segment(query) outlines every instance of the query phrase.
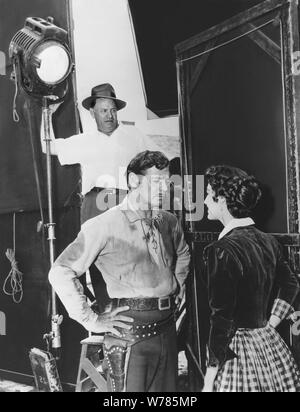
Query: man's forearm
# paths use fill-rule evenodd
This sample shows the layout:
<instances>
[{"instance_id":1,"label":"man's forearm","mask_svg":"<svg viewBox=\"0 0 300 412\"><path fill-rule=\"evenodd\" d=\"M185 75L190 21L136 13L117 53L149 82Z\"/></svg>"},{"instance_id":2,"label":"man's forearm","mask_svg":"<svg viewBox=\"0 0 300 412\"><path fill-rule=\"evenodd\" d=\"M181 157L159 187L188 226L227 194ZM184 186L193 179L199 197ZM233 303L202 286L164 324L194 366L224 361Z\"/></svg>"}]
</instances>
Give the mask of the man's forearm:
<instances>
[{"instance_id":1,"label":"man's forearm","mask_svg":"<svg viewBox=\"0 0 300 412\"><path fill-rule=\"evenodd\" d=\"M184 233L182 228L178 220L174 235L174 243L176 251L177 258L176 260L175 275L181 287L183 287L184 284L190 271L190 263L191 259L190 250L188 244L186 243Z\"/></svg>"},{"instance_id":2,"label":"man's forearm","mask_svg":"<svg viewBox=\"0 0 300 412\"><path fill-rule=\"evenodd\" d=\"M188 245L184 250L177 258L175 273L175 275L181 287L183 286L187 278L190 271L190 255Z\"/></svg>"},{"instance_id":3,"label":"man's forearm","mask_svg":"<svg viewBox=\"0 0 300 412\"><path fill-rule=\"evenodd\" d=\"M61 266L54 266L49 273L49 280L53 288L59 297L68 312L70 317L81 324L89 331L93 331L96 322L98 317L96 313L91 309L84 294L83 287L75 273L70 268Z\"/></svg>"}]
</instances>

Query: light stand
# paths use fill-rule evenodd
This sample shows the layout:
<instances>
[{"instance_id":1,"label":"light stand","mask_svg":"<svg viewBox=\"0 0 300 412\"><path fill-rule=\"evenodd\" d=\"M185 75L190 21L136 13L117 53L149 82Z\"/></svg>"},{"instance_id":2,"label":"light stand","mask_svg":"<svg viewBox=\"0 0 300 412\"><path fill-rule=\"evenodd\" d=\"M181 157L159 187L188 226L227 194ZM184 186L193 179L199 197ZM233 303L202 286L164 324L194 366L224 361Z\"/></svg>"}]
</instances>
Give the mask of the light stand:
<instances>
[{"instance_id":1,"label":"light stand","mask_svg":"<svg viewBox=\"0 0 300 412\"><path fill-rule=\"evenodd\" d=\"M44 126L44 138L46 149L47 190L49 222L46 225L48 232L49 249L50 265L53 266L56 254L55 245L56 238L55 233L55 228L56 224L54 221L53 192L52 177L52 168L51 145L50 122L49 103L48 96L43 97L42 110L42 114ZM58 314L57 305L57 300L55 292L51 287L51 333L43 337L51 341L53 350L54 348L57 352L61 347L61 339L60 328L63 318Z\"/></svg>"},{"instance_id":2,"label":"light stand","mask_svg":"<svg viewBox=\"0 0 300 412\"><path fill-rule=\"evenodd\" d=\"M17 32L10 43L9 54L14 66L14 72L12 76L16 83L16 90L20 86L31 97L38 98L42 103L42 114L44 126L44 137L46 149L47 181L47 192L49 221L45 226L48 232L50 265L53 266L56 254L55 247L56 238L55 233L53 198L51 145L50 122L50 111L49 107L51 103L50 96L56 95L60 101L65 97L68 89L68 85L67 80L74 67L69 49L67 43L68 35L66 31L54 25L52 17L45 20L41 18L30 17L26 19L24 28ZM51 332L43 336L48 345L51 340L51 345L57 358L59 357L59 351L61 347L61 339L60 328L63 318L58 314L57 303L57 298L54 290L51 288Z\"/></svg>"}]
</instances>

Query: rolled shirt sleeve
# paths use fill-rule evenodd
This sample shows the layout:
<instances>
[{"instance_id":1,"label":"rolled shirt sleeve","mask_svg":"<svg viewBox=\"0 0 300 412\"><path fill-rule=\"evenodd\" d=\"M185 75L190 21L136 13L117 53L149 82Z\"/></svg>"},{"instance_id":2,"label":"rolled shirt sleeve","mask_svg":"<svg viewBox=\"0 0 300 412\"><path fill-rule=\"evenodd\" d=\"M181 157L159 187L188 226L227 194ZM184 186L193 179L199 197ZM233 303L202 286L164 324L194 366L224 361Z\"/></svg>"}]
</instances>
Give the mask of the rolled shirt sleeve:
<instances>
[{"instance_id":1,"label":"rolled shirt sleeve","mask_svg":"<svg viewBox=\"0 0 300 412\"><path fill-rule=\"evenodd\" d=\"M87 330L92 331L98 316L90 307L88 303L82 286L78 278L83 275L101 252L105 245L105 240L94 223L95 218L85 223L82 227L82 229L75 241L68 246L55 262L49 274L49 280L53 288L66 308L70 317L82 324Z\"/></svg>"},{"instance_id":2,"label":"rolled shirt sleeve","mask_svg":"<svg viewBox=\"0 0 300 412\"><path fill-rule=\"evenodd\" d=\"M59 161L62 166L82 163L84 162L85 144L82 133L78 135L75 135L65 139L58 138L53 141L55 148Z\"/></svg>"},{"instance_id":3,"label":"rolled shirt sleeve","mask_svg":"<svg viewBox=\"0 0 300 412\"><path fill-rule=\"evenodd\" d=\"M185 240L184 233L182 228L178 220L177 221L176 227L174 231L174 243L177 257L175 271L175 276L181 288L186 280L190 271L190 263L191 259L189 247Z\"/></svg>"}]
</instances>

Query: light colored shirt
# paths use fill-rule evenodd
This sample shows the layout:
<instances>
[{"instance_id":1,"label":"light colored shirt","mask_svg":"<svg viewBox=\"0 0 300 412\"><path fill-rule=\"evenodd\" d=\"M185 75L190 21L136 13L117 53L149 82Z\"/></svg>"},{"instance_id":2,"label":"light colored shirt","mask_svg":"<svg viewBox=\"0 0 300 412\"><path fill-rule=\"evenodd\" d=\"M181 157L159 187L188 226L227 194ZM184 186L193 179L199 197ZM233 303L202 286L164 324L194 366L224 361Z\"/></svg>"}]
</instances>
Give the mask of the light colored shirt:
<instances>
[{"instance_id":1,"label":"light colored shirt","mask_svg":"<svg viewBox=\"0 0 300 412\"><path fill-rule=\"evenodd\" d=\"M93 330L93 326L97 319L97 315L92 311L87 302L82 287L78 278L87 270L94 261L97 267L101 272L106 283L108 293L111 298L123 298L164 297L173 294L178 286L182 287L189 272L190 257L189 248L185 241L182 229L176 217L170 213L163 211L158 214L159 229L154 228L153 236L149 236L149 225L145 220L141 220L135 211L128 206L126 198L121 204L86 222L77 238L58 258L50 272L49 279L51 284L65 306L71 317L80 323L88 330Z\"/></svg>"},{"instance_id":2,"label":"light colored shirt","mask_svg":"<svg viewBox=\"0 0 300 412\"><path fill-rule=\"evenodd\" d=\"M86 194L94 187L115 188L127 190L126 171L128 164L137 154L146 150L160 150L150 137L145 135L132 125L126 125L120 124L116 130L109 136L101 132L96 129L92 131L72 136L66 139L55 139L54 142L56 151L61 165L81 164L82 173L82 193Z\"/></svg>"}]
</instances>

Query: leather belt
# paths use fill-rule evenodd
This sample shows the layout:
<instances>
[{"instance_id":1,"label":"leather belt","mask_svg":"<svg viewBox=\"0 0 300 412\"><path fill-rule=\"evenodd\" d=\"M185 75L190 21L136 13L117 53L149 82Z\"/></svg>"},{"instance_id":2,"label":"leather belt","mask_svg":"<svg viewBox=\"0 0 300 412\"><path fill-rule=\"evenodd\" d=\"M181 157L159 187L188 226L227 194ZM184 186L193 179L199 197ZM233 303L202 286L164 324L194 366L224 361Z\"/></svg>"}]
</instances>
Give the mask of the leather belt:
<instances>
[{"instance_id":1,"label":"leather belt","mask_svg":"<svg viewBox=\"0 0 300 412\"><path fill-rule=\"evenodd\" d=\"M109 374L111 379L113 392L125 391L126 385L126 378L130 353L131 353L130 348L135 344L160 335L166 331L172 326L175 326L175 317L173 313L165 319L151 323L139 324L135 324L130 331L124 329L116 328L122 333L121 337L117 337L109 333L106 334L104 338L104 354L108 367Z\"/></svg>"},{"instance_id":2,"label":"leather belt","mask_svg":"<svg viewBox=\"0 0 300 412\"><path fill-rule=\"evenodd\" d=\"M167 296L169 297L157 298L130 298L112 299L113 306L114 308L124 306L129 306L131 310L138 311L160 310L161 311L173 309L175 308L175 296Z\"/></svg>"},{"instance_id":3,"label":"leather belt","mask_svg":"<svg viewBox=\"0 0 300 412\"><path fill-rule=\"evenodd\" d=\"M127 341L129 346L134 345L134 344L150 338L158 336L166 331L170 326L174 324L175 320L174 314L172 314L166 318L162 320L149 323L141 324L134 324L131 330L128 330L117 328L121 333L120 339ZM113 335L108 334L111 336Z\"/></svg>"}]
</instances>

